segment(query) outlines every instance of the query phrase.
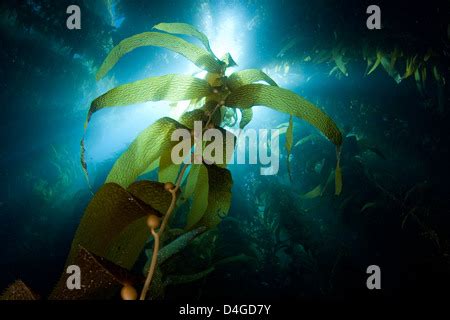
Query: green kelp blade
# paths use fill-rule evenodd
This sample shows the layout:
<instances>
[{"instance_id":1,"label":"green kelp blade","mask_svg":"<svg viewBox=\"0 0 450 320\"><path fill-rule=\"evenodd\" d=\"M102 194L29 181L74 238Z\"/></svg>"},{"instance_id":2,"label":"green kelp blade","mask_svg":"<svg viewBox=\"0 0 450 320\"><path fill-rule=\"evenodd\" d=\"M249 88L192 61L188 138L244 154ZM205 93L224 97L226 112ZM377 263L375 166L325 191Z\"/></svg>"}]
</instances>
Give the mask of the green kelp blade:
<instances>
[{"instance_id":1,"label":"green kelp blade","mask_svg":"<svg viewBox=\"0 0 450 320\"><path fill-rule=\"evenodd\" d=\"M66 264L70 264L77 254L80 245L92 252L101 256L105 256L114 238L122 232L128 225L137 220L150 214L161 215L158 211L138 198L134 196L118 185L113 183L105 183L94 196L85 211L74 237L68 259Z\"/></svg>"},{"instance_id":2,"label":"green kelp blade","mask_svg":"<svg viewBox=\"0 0 450 320\"><path fill-rule=\"evenodd\" d=\"M174 142L166 149L165 149L161 155L159 163L158 181L163 183L168 182L175 184L182 164L174 164L171 157L172 149L178 142Z\"/></svg>"},{"instance_id":3,"label":"green kelp blade","mask_svg":"<svg viewBox=\"0 0 450 320\"><path fill-rule=\"evenodd\" d=\"M292 181L291 169L290 164L290 156L292 148L293 142L293 119L292 114L289 119L289 125L286 132L286 136L285 145L287 152L287 168L290 180Z\"/></svg>"},{"instance_id":4,"label":"green kelp blade","mask_svg":"<svg viewBox=\"0 0 450 320\"><path fill-rule=\"evenodd\" d=\"M148 169L149 165L161 156L161 154L172 146L171 135L175 129L187 129L187 128L171 118L165 117L158 120L139 134L137 138L133 141L129 147L116 161L107 177L105 182L114 182L124 187L128 187L139 176Z\"/></svg>"},{"instance_id":5,"label":"green kelp blade","mask_svg":"<svg viewBox=\"0 0 450 320\"><path fill-rule=\"evenodd\" d=\"M347 70L346 68L346 64L344 61L344 55L343 57L344 52L343 51L336 48L332 50L332 57L339 71L346 76L348 76Z\"/></svg>"},{"instance_id":6,"label":"green kelp blade","mask_svg":"<svg viewBox=\"0 0 450 320\"><path fill-rule=\"evenodd\" d=\"M335 172L335 195L340 195L340 194L342 191L342 171L339 165L337 165Z\"/></svg>"},{"instance_id":7,"label":"green kelp blade","mask_svg":"<svg viewBox=\"0 0 450 320\"><path fill-rule=\"evenodd\" d=\"M191 25L186 23L159 23L152 28L169 33L174 34L185 35L194 37L201 41L204 46L208 52L215 56L210 47L209 41L206 35L201 32Z\"/></svg>"},{"instance_id":8,"label":"green kelp blade","mask_svg":"<svg viewBox=\"0 0 450 320\"><path fill-rule=\"evenodd\" d=\"M335 61L336 65L342 73L343 74L346 76L348 76L348 71L347 73L346 65L343 60L342 56L338 56L340 57L335 58Z\"/></svg>"},{"instance_id":9,"label":"green kelp blade","mask_svg":"<svg viewBox=\"0 0 450 320\"><path fill-rule=\"evenodd\" d=\"M242 86L229 94L225 102L226 106L235 106L241 108L249 108L256 105L266 106L275 110L296 116L308 122L319 130L331 141L336 145L337 153L336 184L336 194L341 193L342 183L342 177L339 165L340 157L340 147L342 144L342 135L334 121L326 114L312 103L290 91L282 88L260 84L251 84Z\"/></svg>"},{"instance_id":10,"label":"green kelp blade","mask_svg":"<svg viewBox=\"0 0 450 320\"><path fill-rule=\"evenodd\" d=\"M422 81L421 80L421 75L418 68L416 70L415 68L414 76L416 84L417 87L419 92L422 93L423 93Z\"/></svg>"},{"instance_id":11,"label":"green kelp blade","mask_svg":"<svg viewBox=\"0 0 450 320\"><path fill-rule=\"evenodd\" d=\"M178 101L204 97L209 94L211 89L206 81L187 75L170 74L163 76L150 78L119 86L111 90L94 100L91 104L85 124L85 131L93 113L105 107L121 106L149 101L159 101L163 100L172 101ZM85 159L85 153L84 136L81 141L81 153L80 160L82 164L83 171L89 183L87 167Z\"/></svg>"},{"instance_id":12,"label":"green kelp blade","mask_svg":"<svg viewBox=\"0 0 450 320\"><path fill-rule=\"evenodd\" d=\"M227 52L221 59L225 64L227 68L231 68L232 67L237 66L237 64L234 60L229 52Z\"/></svg>"},{"instance_id":13,"label":"green kelp blade","mask_svg":"<svg viewBox=\"0 0 450 320\"><path fill-rule=\"evenodd\" d=\"M340 160L341 146L338 146L336 149L336 154L337 160L335 172L335 195L340 195L340 194L342 191L342 171L340 165Z\"/></svg>"},{"instance_id":14,"label":"green kelp blade","mask_svg":"<svg viewBox=\"0 0 450 320\"><path fill-rule=\"evenodd\" d=\"M205 165L201 164L198 171L197 179L192 197L192 201L190 211L188 214L187 219L186 229L190 229L200 221L205 213L208 207L209 191L209 182L208 171Z\"/></svg>"},{"instance_id":15,"label":"green kelp blade","mask_svg":"<svg viewBox=\"0 0 450 320\"><path fill-rule=\"evenodd\" d=\"M283 57L289 50L300 42L302 38L300 36L296 36L296 37L291 38L278 53L276 57L279 58Z\"/></svg>"},{"instance_id":16,"label":"green kelp blade","mask_svg":"<svg viewBox=\"0 0 450 320\"><path fill-rule=\"evenodd\" d=\"M330 76L334 74L336 72L338 71L336 70L339 70L338 66L334 66L330 71L328 75Z\"/></svg>"},{"instance_id":17,"label":"green kelp blade","mask_svg":"<svg viewBox=\"0 0 450 320\"><path fill-rule=\"evenodd\" d=\"M157 32L146 32L134 35L121 41L118 45L113 48L104 61L97 73L96 79L99 80L105 76L114 66L122 56L139 47L150 46L162 47L170 50L182 55L192 62L201 69L211 72L221 72L223 68L222 64L209 52L178 37L168 34Z\"/></svg>"},{"instance_id":18,"label":"green kelp blade","mask_svg":"<svg viewBox=\"0 0 450 320\"><path fill-rule=\"evenodd\" d=\"M285 122L283 123L282 123L276 126L277 129L286 128L289 126L289 122Z\"/></svg>"},{"instance_id":19,"label":"green kelp blade","mask_svg":"<svg viewBox=\"0 0 450 320\"><path fill-rule=\"evenodd\" d=\"M382 66L388 74L390 76L395 80L398 85L402 80L402 78L400 74L396 71L394 66L392 64L392 60L390 60L386 57L382 57L381 60L381 64Z\"/></svg>"},{"instance_id":20,"label":"green kelp blade","mask_svg":"<svg viewBox=\"0 0 450 320\"><path fill-rule=\"evenodd\" d=\"M327 179L323 188L322 187L321 195L322 197L328 187L335 178L335 169L331 169Z\"/></svg>"},{"instance_id":21,"label":"green kelp blade","mask_svg":"<svg viewBox=\"0 0 450 320\"><path fill-rule=\"evenodd\" d=\"M277 86L276 82L272 79L264 72L258 69L247 69L245 70L237 71L230 75L227 80L227 84L228 88L232 91L237 89L238 87L260 81L263 81L272 86Z\"/></svg>"},{"instance_id":22,"label":"green kelp blade","mask_svg":"<svg viewBox=\"0 0 450 320\"><path fill-rule=\"evenodd\" d=\"M203 124L207 121L207 117L205 113L205 110L201 109L195 109L195 110L184 112L179 119L179 122L185 126L190 129L194 129L194 122L197 121L202 121Z\"/></svg>"},{"instance_id":23,"label":"green kelp blade","mask_svg":"<svg viewBox=\"0 0 450 320\"><path fill-rule=\"evenodd\" d=\"M209 190L208 193L208 206L204 214L196 226L204 226L208 228L213 228L227 215L231 204L231 198L232 194L231 192L233 183L231 174L229 170L213 165L206 165L208 173Z\"/></svg>"},{"instance_id":24,"label":"green kelp blade","mask_svg":"<svg viewBox=\"0 0 450 320\"><path fill-rule=\"evenodd\" d=\"M299 197L302 199L307 200L316 198L322 195L322 185L320 184L308 192L307 192Z\"/></svg>"},{"instance_id":25,"label":"green kelp blade","mask_svg":"<svg viewBox=\"0 0 450 320\"><path fill-rule=\"evenodd\" d=\"M223 157L216 163L218 166L225 167L231 159L233 155L234 148L236 143L236 136L229 131L224 129L220 127L214 128L222 133L223 140L220 142L222 147L222 153ZM214 101L211 101L206 103L202 109L197 109L192 111L186 112L180 117L180 123L181 123L190 129L194 129L194 121L202 121L204 126L209 117L206 115L205 111L210 112L216 104ZM209 158L209 154L205 153L205 148L210 148L214 147L209 145L215 142L207 141L204 136L204 141L207 145L202 147L202 154L204 158L207 163L214 163L215 153ZM219 110L216 110L211 119L211 123L217 125L221 120L215 117L220 115Z\"/></svg>"},{"instance_id":26,"label":"green kelp blade","mask_svg":"<svg viewBox=\"0 0 450 320\"><path fill-rule=\"evenodd\" d=\"M422 86L423 87L425 87L425 84L427 76L427 70L425 65L423 65L421 70Z\"/></svg>"},{"instance_id":27,"label":"green kelp blade","mask_svg":"<svg viewBox=\"0 0 450 320\"><path fill-rule=\"evenodd\" d=\"M239 125L239 127L240 129L244 129L251 121L253 117L253 112L252 108L247 108L249 109L240 109L241 113L241 119Z\"/></svg>"},{"instance_id":28,"label":"green kelp blade","mask_svg":"<svg viewBox=\"0 0 450 320\"><path fill-rule=\"evenodd\" d=\"M220 167L225 168L230 161L232 159L236 143L236 136L229 131L220 127L214 128L220 131L222 139L221 141L206 141L203 150L203 159L205 163L210 164L214 164ZM204 135L204 140L209 140L208 136ZM221 154L216 154L217 151L221 152ZM212 152L211 149L215 149Z\"/></svg>"},{"instance_id":29,"label":"green kelp blade","mask_svg":"<svg viewBox=\"0 0 450 320\"><path fill-rule=\"evenodd\" d=\"M405 72L403 76L403 79L405 79L414 74L418 66L418 55L413 56L415 57L410 57L406 59L406 67Z\"/></svg>"},{"instance_id":30,"label":"green kelp blade","mask_svg":"<svg viewBox=\"0 0 450 320\"><path fill-rule=\"evenodd\" d=\"M91 185L89 179L88 169L85 157L85 152L86 152L84 140L85 138L84 134L80 142L80 160L83 172L88 185L88 187L92 194L93 194Z\"/></svg>"},{"instance_id":31,"label":"green kelp blade","mask_svg":"<svg viewBox=\"0 0 450 320\"><path fill-rule=\"evenodd\" d=\"M192 164L190 167L189 173L188 173L185 186L182 189L182 201L185 201L190 198L193 194L195 190L201 166L203 166L203 164Z\"/></svg>"},{"instance_id":32,"label":"green kelp blade","mask_svg":"<svg viewBox=\"0 0 450 320\"><path fill-rule=\"evenodd\" d=\"M112 89L92 101L88 114L88 120L93 113L106 107L123 106L151 101L177 101L188 100L205 97L210 94L212 90L208 83L204 80L187 75L175 74L171 74L157 77L153 77L122 85Z\"/></svg>"},{"instance_id":33,"label":"green kelp blade","mask_svg":"<svg viewBox=\"0 0 450 320\"><path fill-rule=\"evenodd\" d=\"M309 134L309 135L301 139L295 143L294 147L300 146L306 143L310 142L314 142L319 141L324 138L323 137L323 136L316 134Z\"/></svg>"},{"instance_id":34,"label":"green kelp blade","mask_svg":"<svg viewBox=\"0 0 450 320\"><path fill-rule=\"evenodd\" d=\"M140 174L143 175L144 175L153 171L154 170L156 170L159 166L159 160L161 159L157 158L159 159L154 160L148 167L145 171Z\"/></svg>"},{"instance_id":35,"label":"green kelp blade","mask_svg":"<svg viewBox=\"0 0 450 320\"><path fill-rule=\"evenodd\" d=\"M300 118L306 121L318 129L331 141L337 146L342 145L342 135L337 126L331 118L320 109L310 102L294 93L288 90L282 88L260 84L250 84L242 86L230 93L225 102L226 105L231 107L246 108L259 105L268 107L281 112L287 113Z\"/></svg>"},{"instance_id":36,"label":"green kelp blade","mask_svg":"<svg viewBox=\"0 0 450 320\"><path fill-rule=\"evenodd\" d=\"M289 127L286 126L278 126L277 130L273 136L272 134L272 139L274 139L286 133L287 132L287 128Z\"/></svg>"},{"instance_id":37,"label":"green kelp blade","mask_svg":"<svg viewBox=\"0 0 450 320\"><path fill-rule=\"evenodd\" d=\"M376 202L369 202L367 203L361 208L360 213L361 213L370 208L376 206Z\"/></svg>"},{"instance_id":38,"label":"green kelp blade","mask_svg":"<svg viewBox=\"0 0 450 320\"><path fill-rule=\"evenodd\" d=\"M375 71L378 66L380 65L382 59L382 55L381 52L377 52L376 56L376 60L372 67L371 68L367 73L367 75L369 75L374 71Z\"/></svg>"}]
</instances>

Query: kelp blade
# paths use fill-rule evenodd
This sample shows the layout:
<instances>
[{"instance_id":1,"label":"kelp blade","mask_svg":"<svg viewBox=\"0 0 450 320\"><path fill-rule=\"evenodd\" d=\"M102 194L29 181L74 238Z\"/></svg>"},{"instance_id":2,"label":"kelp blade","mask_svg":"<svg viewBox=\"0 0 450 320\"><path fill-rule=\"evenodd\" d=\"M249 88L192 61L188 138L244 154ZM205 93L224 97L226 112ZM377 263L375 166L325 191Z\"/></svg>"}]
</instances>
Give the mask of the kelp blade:
<instances>
[{"instance_id":1,"label":"kelp blade","mask_svg":"<svg viewBox=\"0 0 450 320\"><path fill-rule=\"evenodd\" d=\"M238 65L237 64L234 60L229 52L227 52L221 59L225 64L227 68L233 67Z\"/></svg>"},{"instance_id":2,"label":"kelp blade","mask_svg":"<svg viewBox=\"0 0 450 320\"><path fill-rule=\"evenodd\" d=\"M165 190L164 185L165 184L154 181L144 180L133 182L127 189L127 191L140 200L149 205L160 213L165 214L167 211L171 202L172 198L171 194Z\"/></svg>"},{"instance_id":3,"label":"kelp blade","mask_svg":"<svg viewBox=\"0 0 450 320\"><path fill-rule=\"evenodd\" d=\"M150 46L162 47L181 54L200 68L210 72L220 72L222 69L222 65L207 51L173 35L156 32L145 32L130 37L123 40L116 46L111 51L106 58L97 73L96 78L98 80L104 77L114 66L122 56L139 47Z\"/></svg>"},{"instance_id":4,"label":"kelp blade","mask_svg":"<svg viewBox=\"0 0 450 320\"><path fill-rule=\"evenodd\" d=\"M184 201L190 198L193 194L195 190L201 166L203 166L203 164L191 164L190 166L189 173L188 173L185 186L182 189L182 201Z\"/></svg>"},{"instance_id":5,"label":"kelp blade","mask_svg":"<svg viewBox=\"0 0 450 320\"><path fill-rule=\"evenodd\" d=\"M188 213L187 220L186 229L190 229L200 221L205 213L208 207L209 197L209 182L208 171L205 165L201 164L199 168L195 188L193 194L190 212Z\"/></svg>"},{"instance_id":6,"label":"kelp blade","mask_svg":"<svg viewBox=\"0 0 450 320\"><path fill-rule=\"evenodd\" d=\"M215 129L220 131L222 140L215 141L206 141L205 146L203 150L203 158L206 163L210 164L214 164L220 167L225 168L231 160L233 156L237 138L234 134L227 130L220 127L218 127ZM206 150L213 146L217 146L214 151L214 154L209 154ZM215 152L221 152L220 157ZM221 151L219 147L222 147ZM218 158L218 161L214 161Z\"/></svg>"},{"instance_id":7,"label":"kelp blade","mask_svg":"<svg viewBox=\"0 0 450 320\"><path fill-rule=\"evenodd\" d=\"M126 188L139 176L146 171L150 164L160 157L161 154L172 146L171 135L174 130L178 128L188 129L176 121L170 118L165 117L160 119L140 133L125 152L119 158L114 164L105 182L114 182Z\"/></svg>"},{"instance_id":8,"label":"kelp blade","mask_svg":"<svg viewBox=\"0 0 450 320\"><path fill-rule=\"evenodd\" d=\"M179 101L200 98L207 96L211 91L209 84L204 80L187 75L170 74L158 77L153 77L122 85L112 89L94 100L91 104L88 115L88 119L95 112L105 107L122 106L153 101Z\"/></svg>"},{"instance_id":9,"label":"kelp blade","mask_svg":"<svg viewBox=\"0 0 450 320\"><path fill-rule=\"evenodd\" d=\"M131 223L151 213L153 214L160 215L158 211L135 197L117 184L111 183L107 183L102 186L92 199L88 206L77 230L72 244L70 253L66 264L73 262L80 245L100 256L106 256L113 239L119 234Z\"/></svg>"},{"instance_id":10,"label":"kelp blade","mask_svg":"<svg viewBox=\"0 0 450 320\"><path fill-rule=\"evenodd\" d=\"M320 184L308 192L300 196L300 198L305 200L312 199L316 198L322 195L322 185Z\"/></svg>"},{"instance_id":11,"label":"kelp blade","mask_svg":"<svg viewBox=\"0 0 450 320\"><path fill-rule=\"evenodd\" d=\"M382 54L379 52L377 52L377 55L376 60L372 67L371 68L367 73L367 75L369 75L380 65L382 58Z\"/></svg>"},{"instance_id":12,"label":"kelp blade","mask_svg":"<svg viewBox=\"0 0 450 320\"><path fill-rule=\"evenodd\" d=\"M204 46L212 55L213 53L210 47L209 41L206 35L201 32L191 25L186 23L159 23L152 28L169 33L173 34L177 34L191 36L196 38L201 41Z\"/></svg>"},{"instance_id":13,"label":"kelp blade","mask_svg":"<svg viewBox=\"0 0 450 320\"><path fill-rule=\"evenodd\" d=\"M260 84L250 84L242 86L230 93L225 102L227 106L235 106L241 108L249 108L256 105L264 106L299 117L317 128L331 141L337 146L342 145L342 135L337 126L331 118L321 110L313 104L305 99L290 91L282 88Z\"/></svg>"},{"instance_id":14,"label":"kelp blade","mask_svg":"<svg viewBox=\"0 0 450 320\"><path fill-rule=\"evenodd\" d=\"M320 135L314 134L309 134L309 135L301 139L295 143L294 147L300 146L308 142L314 142L324 138Z\"/></svg>"},{"instance_id":15,"label":"kelp blade","mask_svg":"<svg viewBox=\"0 0 450 320\"><path fill-rule=\"evenodd\" d=\"M241 119L239 124L239 128L242 129L250 123L253 117L253 112L252 108L247 108L249 109L240 109L241 113Z\"/></svg>"},{"instance_id":16,"label":"kelp blade","mask_svg":"<svg viewBox=\"0 0 450 320\"><path fill-rule=\"evenodd\" d=\"M137 260L145 245L147 239L151 236L146 221L147 215L132 222L118 234L110 244L105 257L124 268L131 269ZM127 192L140 201L154 209L161 215L165 215L170 205L172 198L170 192L166 191L163 183L146 180L141 180L133 183L127 188Z\"/></svg>"},{"instance_id":17,"label":"kelp blade","mask_svg":"<svg viewBox=\"0 0 450 320\"><path fill-rule=\"evenodd\" d=\"M130 270L133 266L144 248L147 240L151 237L147 224L146 225L147 215L132 222L121 232L113 239L104 257L122 267Z\"/></svg>"},{"instance_id":18,"label":"kelp blade","mask_svg":"<svg viewBox=\"0 0 450 320\"><path fill-rule=\"evenodd\" d=\"M340 194L342 191L342 173L340 165L341 150L341 146L337 146L336 149L336 157L337 159L335 173L335 195L340 195Z\"/></svg>"},{"instance_id":19,"label":"kelp blade","mask_svg":"<svg viewBox=\"0 0 450 320\"><path fill-rule=\"evenodd\" d=\"M263 81L272 86L277 86L276 82L265 73L258 69L248 69L244 70L235 72L228 77L227 82L228 87L232 91L243 85L251 84L259 81Z\"/></svg>"},{"instance_id":20,"label":"kelp blade","mask_svg":"<svg viewBox=\"0 0 450 320\"><path fill-rule=\"evenodd\" d=\"M213 228L227 215L231 204L231 191L233 182L231 174L229 170L213 165L206 165L208 172L209 191L208 196L208 206L206 212L196 226L204 226L208 228Z\"/></svg>"},{"instance_id":21,"label":"kelp blade","mask_svg":"<svg viewBox=\"0 0 450 320\"><path fill-rule=\"evenodd\" d=\"M342 135L337 126L331 118L321 110L313 104L305 99L290 91L282 88L260 84L248 84L240 87L230 93L225 102L225 105L242 108L249 108L256 105L266 106L278 111L284 112L300 118L308 122L319 130L331 141L336 145L337 152L336 187L335 194L340 194L342 187L342 178L339 166L339 151L342 144Z\"/></svg>"},{"instance_id":22,"label":"kelp blade","mask_svg":"<svg viewBox=\"0 0 450 320\"><path fill-rule=\"evenodd\" d=\"M287 152L287 168L289 177L292 182L291 168L290 165L290 156L292 148L293 142L293 119L292 114L289 119L289 125L286 132L286 136L285 145Z\"/></svg>"},{"instance_id":23,"label":"kelp blade","mask_svg":"<svg viewBox=\"0 0 450 320\"><path fill-rule=\"evenodd\" d=\"M340 194L342 191L342 172L339 164L338 162L335 172L335 195L340 195Z\"/></svg>"},{"instance_id":24,"label":"kelp blade","mask_svg":"<svg viewBox=\"0 0 450 320\"><path fill-rule=\"evenodd\" d=\"M160 182L170 182L175 184L182 164L174 164L171 157L172 149L178 142L172 142L172 144L165 149L161 155L159 163L158 180Z\"/></svg>"}]
</instances>

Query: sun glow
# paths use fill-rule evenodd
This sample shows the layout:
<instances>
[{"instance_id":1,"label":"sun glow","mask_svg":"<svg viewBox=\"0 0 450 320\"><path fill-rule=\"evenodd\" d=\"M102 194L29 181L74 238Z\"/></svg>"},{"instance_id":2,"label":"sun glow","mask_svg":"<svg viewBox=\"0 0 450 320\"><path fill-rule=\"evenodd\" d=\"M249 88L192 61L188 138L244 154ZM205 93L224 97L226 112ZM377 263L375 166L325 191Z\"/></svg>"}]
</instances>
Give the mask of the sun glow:
<instances>
[{"instance_id":1,"label":"sun glow","mask_svg":"<svg viewBox=\"0 0 450 320\"><path fill-rule=\"evenodd\" d=\"M246 19L242 11L237 8L228 8L213 13L209 4L205 2L200 5L200 10L201 14L199 24L199 29L207 35L210 41L211 48L219 59L223 57L226 53L230 53L233 58L239 65L243 63L242 59L244 59L245 55L246 44L248 41L248 34L245 29L246 28L245 23Z\"/></svg>"}]
</instances>

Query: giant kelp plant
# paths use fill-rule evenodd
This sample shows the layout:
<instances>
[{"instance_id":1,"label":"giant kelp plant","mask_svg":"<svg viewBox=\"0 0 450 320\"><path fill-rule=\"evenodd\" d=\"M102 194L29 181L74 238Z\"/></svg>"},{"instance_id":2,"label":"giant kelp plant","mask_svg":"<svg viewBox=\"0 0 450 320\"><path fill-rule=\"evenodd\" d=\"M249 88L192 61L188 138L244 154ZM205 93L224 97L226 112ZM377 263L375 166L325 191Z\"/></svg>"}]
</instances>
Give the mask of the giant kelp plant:
<instances>
[{"instance_id":1,"label":"giant kelp plant","mask_svg":"<svg viewBox=\"0 0 450 320\"><path fill-rule=\"evenodd\" d=\"M291 91L281 88L265 73L256 69L237 71L227 77L225 70L236 65L229 53L219 60L211 50L207 37L190 25L182 23L162 23L154 26L155 31L141 33L121 41L109 54L97 72L97 80L103 78L125 54L137 48L147 46L163 47L182 55L207 73L204 79L190 75L172 74L149 78L118 86L95 99L89 108L85 129L94 113L104 108L122 106L150 101L166 101L173 102L190 100L193 110L186 112L177 120L166 117L160 119L141 132L128 148L117 160L108 175L104 184L96 193L87 208L75 235L66 265L77 263L83 266L94 266L109 270L102 273L111 276L122 285L122 299L137 299L137 294L134 288L142 285L140 277L124 276L135 264L144 247L150 231L154 239L154 248L147 276L140 298L145 300L150 284L158 286L157 263L161 257L160 244L167 240L166 231L174 210L185 201L191 201L184 233L194 232L198 233L215 227L228 212L231 202L232 177L225 164L231 155L227 146L231 141L224 141L224 161L216 163L211 159L206 159L200 164L176 164L172 162L171 152L175 142L171 141L171 133L178 128L193 130L195 121L202 121L204 130L214 128L227 132L223 127L236 115L236 109L240 110L242 116L238 127L242 129L252 120L252 106L265 106L291 115L286 131L286 149L289 154L293 145L293 116L303 119L321 131L336 147L335 194L339 194L343 186L339 161L342 136L337 126L329 116L316 106ZM64 274L50 297L60 299L69 298L106 297L106 282L110 285L112 280L101 280L105 284L88 284L83 295L72 296L64 287L68 274ZM136 181L139 176L158 169L158 181L141 180ZM203 44L204 49L179 38L174 34L195 37ZM88 169L84 157L84 137L81 143L81 163L88 178ZM202 147L193 140L192 153Z\"/></svg>"}]
</instances>

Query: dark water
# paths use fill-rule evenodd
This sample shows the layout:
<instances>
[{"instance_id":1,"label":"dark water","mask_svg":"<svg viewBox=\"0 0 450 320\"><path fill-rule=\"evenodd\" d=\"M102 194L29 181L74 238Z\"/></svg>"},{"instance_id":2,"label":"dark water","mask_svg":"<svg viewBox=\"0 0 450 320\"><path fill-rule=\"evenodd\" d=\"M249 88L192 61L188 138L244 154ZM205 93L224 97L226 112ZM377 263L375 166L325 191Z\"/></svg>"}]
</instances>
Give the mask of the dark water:
<instances>
[{"instance_id":1,"label":"dark water","mask_svg":"<svg viewBox=\"0 0 450 320\"><path fill-rule=\"evenodd\" d=\"M449 146L448 65L449 59L449 3L433 1L423 4L379 2L382 12L382 30L368 30L366 24L368 3L357 1L199 1L30 1L3 1L0 7L0 96L2 101L0 168L0 287L4 288L16 279L21 279L42 296L48 294L61 274L74 233L85 208L92 198L82 172L79 145L89 104L94 98L117 85L156 75L196 72L196 67L181 57L160 48L142 48L129 54L102 80L96 83L95 72L111 48L126 37L149 30L158 22L187 22L205 32L218 56L230 52L238 64L237 69L261 68L280 84L320 106L337 124L345 134L341 160L344 186L340 197L334 196L332 185L318 198L304 199L300 197L319 184L324 185L335 164L335 147L324 138L293 147L291 158L292 182L287 173L284 135L279 142L282 150L278 175L260 176L260 165L230 165L234 182L231 210L217 229L175 257L165 272L172 274L187 274L201 271L215 264L215 270L200 281L167 287L165 299L237 297L246 298L350 297L373 294L366 287L368 265L379 265L382 272L382 296L438 294L450 283L450 210L448 180ZM162 116L176 116L166 102L103 110L94 115L86 135L86 158L95 191L100 187L114 162L140 131ZM421 64L419 81L412 75L397 84L381 64L368 76L363 53L366 46L375 60L377 51L391 54L397 47L402 53L395 65L400 75L404 75L407 59L416 57ZM257 106L250 128L273 128L288 121L289 116ZM328 54L337 48L343 50L348 76L337 70L329 74L336 64L330 57L320 63L313 59L322 51ZM66 6L75 3L81 7L82 30L66 29ZM294 119L294 143L319 131L303 121ZM216 263L230 257L239 257L230 263Z\"/></svg>"}]
</instances>

